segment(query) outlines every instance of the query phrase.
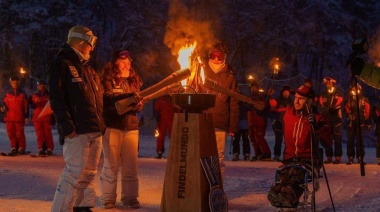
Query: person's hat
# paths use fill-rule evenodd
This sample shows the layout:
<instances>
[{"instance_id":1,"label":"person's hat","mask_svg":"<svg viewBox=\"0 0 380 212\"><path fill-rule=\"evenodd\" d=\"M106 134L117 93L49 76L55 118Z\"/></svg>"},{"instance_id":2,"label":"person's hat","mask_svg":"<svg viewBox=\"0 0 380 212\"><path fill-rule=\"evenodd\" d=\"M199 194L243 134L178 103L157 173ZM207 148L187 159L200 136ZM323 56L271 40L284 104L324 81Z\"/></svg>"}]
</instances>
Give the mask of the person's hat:
<instances>
[{"instance_id":1,"label":"person's hat","mask_svg":"<svg viewBox=\"0 0 380 212\"><path fill-rule=\"evenodd\" d=\"M9 81L19 81L20 80L19 77L15 76L11 76L13 77L10 77Z\"/></svg>"},{"instance_id":2,"label":"person's hat","mask_svg":"<svg viewBox=\"0 0 380 212\"><path fill-rule=\"evenodd\" d=\"M283 86L280 92L283 93L285 91L289 91L289 93L291 89L290 86L286 86L288 85L284 86Z\"/></svg>"},{"instance_id":3,"label":"person's hat","mask_svg":"<svg viewBox=\"0 0 380 212\"><path fill-rule=\"evenodd\" d=\"M93 49L95 46L95 45L97 38L92 32L91 30L86 27L78 25L73 27L69 30L67 43L71 45L77 42L86 41Z\"/></svg>"},{"instance_id":4,"label":"person's hat","mask_svg":"<svg viewBox=\"0 0 380 212\"><path fill-rule=\"evenodd\" d=\"M226 59L226 56L227 50L224 44L222 43L218 43L214 45L213 46L209 53L209 58L213 60L216 58L220 61L222 61Z\"/></svg>"},{"instance_id":5,"label":"person's hat","mask_svg":"<svg viewBox=\"0 0 380 212\"><path fill-rule=\"evenodd\" d=\"M130 52L126 50L116 50L118 51L114 51L111 56L112 56L112 62L114 62L118 59L124 60L127 59L131 61L132 61Z\"/></svg>"},{"instance_id":6,"label":"person's hat","mask_svg":"<svg viewBox=\"0 0 380 212\"><path fill-rule=\"evenodd\" d=\"M306 78L303 83L303 85L309 86L308 85L309 83L310 86L308 87L312 87L312 79L310 78Z\"/></svg>"},{"instance_id":7,"label":"person's hat","mask_svg":"<svg viewBox=\"0 0 380 212\"><path fill-rule=\"evenodd\" d=\"M37 85L47 85L47 83L43 80L37 80Z\"/></svg>"},{"instance_id":8,"label":"person's hat","mask_svg":"<svg viewBox=\"0 0 380 212\"><path fill-rule=\"evenodd\" d=\"M336 80L334 78L330 77L324 77L323 82L325 85L328 81L329 83L331 81L334 85L336 82Z\"/></svg>"},{"instance_id":9,"label":"person's hat","mask_svg":"<svg viewBox=\"0 0 380 212\"><path fill-rule=\"evenodd\" d=\"M314 100L315 94L312 88L308 86L302 85L296 90L296 93L302 96L310 98Z\"/></svg>"}]
</instances>

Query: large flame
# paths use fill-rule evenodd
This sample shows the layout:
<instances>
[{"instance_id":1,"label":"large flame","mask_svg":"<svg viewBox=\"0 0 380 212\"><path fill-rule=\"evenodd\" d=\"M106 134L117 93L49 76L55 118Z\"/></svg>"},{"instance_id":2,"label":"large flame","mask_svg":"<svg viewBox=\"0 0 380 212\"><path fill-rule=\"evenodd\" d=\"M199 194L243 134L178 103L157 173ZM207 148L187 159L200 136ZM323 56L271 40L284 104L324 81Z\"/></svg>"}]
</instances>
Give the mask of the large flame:
<instances>
[{"instance_id":1,"label":"large flame","mask_svg":"<svg viewBox=\"0 0 380 212\"><path fill-rule=\"evenodd\" d=\"M180 48L180 49L178 53L178 58L177 60L180 65L180 69L182 70L190 67L191 59L191 55L196 46L196 41L194 41L193 44L189 45L187 45L184 47ZM187 79L184 80L180 83L184 86L186 85L187 81Z\"/></svg>"},{"instance_id":2,"label":"large flame","mask_svg":"<svg viewBox=\"0 0 380 212\"><path fill-rule=\"evenodd\" d=\"M190 45L186 45L186 46L181 48L178 53L178 58L177 60L180 65L181 70L190 67L190 57L197 44L195 40L194 43L189 46Z\"/></svg>"}]
</instances>

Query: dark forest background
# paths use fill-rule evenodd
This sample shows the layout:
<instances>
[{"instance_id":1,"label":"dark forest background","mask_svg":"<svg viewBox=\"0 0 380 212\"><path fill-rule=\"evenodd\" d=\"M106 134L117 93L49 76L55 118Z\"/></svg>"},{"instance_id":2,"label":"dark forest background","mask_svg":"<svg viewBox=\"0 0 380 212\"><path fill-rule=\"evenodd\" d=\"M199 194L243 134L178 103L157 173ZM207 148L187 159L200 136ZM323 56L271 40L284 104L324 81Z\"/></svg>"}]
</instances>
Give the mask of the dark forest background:
<instances>
[{"instance_id":1,"label":"dark forest background","mask_svg":"<svg viewBox=\"0 0 380 212\"><path fill-rule=\"evenodd\" d=\"M18 74L22 66L27 72L22 81L24 88L30 91L35 90L35 80L44 78L48 66L62 44L66 41L68 30L75 25L83 25L89 27L99 39L92 56L91 63L98 72L109 59L112 51L123 48L129 50L133 55L133 67L143 78L145 88L161 80L179 68L176 61L178 49L184 44L197 41L196 55L206 57L208 48L215 42L222 41L228 46L228 62L234 67L239 82L244 83L247 76L252 73L259 79L272 74L270 61L277 56L281 62L280 79L285 79L301 74L319 82L327 75L336 78L339 85L346 89L350 82L349 70L345 65L347 57L351 52L351 43L358 38L367 38L370 42L370 51L364 57L370 62L377 63L380 59L378 30L380 25L380 2L373 0L359 0L353 1L333 0L171 0L50 0L0 0L0 85L2 93L8 83L9 76ZM376 90L367 88L372 95L377 95Z\"/></svg>"}]
</instances>

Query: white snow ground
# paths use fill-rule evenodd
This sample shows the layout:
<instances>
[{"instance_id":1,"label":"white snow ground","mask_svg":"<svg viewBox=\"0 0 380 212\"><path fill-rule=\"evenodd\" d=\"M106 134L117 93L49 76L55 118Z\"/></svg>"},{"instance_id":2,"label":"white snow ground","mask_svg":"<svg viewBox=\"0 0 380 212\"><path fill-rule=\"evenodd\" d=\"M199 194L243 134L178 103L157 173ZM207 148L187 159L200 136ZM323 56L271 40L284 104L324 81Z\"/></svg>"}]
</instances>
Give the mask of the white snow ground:
<instances>
[{"instance_id":1,"label":"white snow ground","mask_svg":"<svg viewBox=\"0 0 380 212\"><path fill-rule=\"evenodd\" d=\"M22 212L49 211L58 179L64 165L62 157L62 148L58 143L56 132L54 129L56 148L54 152L58 155L47 158L32 158L28 155L15 157L0 157L0 211L12 212L17 211ZM380 211L380 166L376 165L375 148L366 148L366 157L365 176L361 176L358 163L350 166L345 164L333 165L325 165L328 180L336 211ZM230 145L228 138L226 153L225 190L228 198L230 211L277 211L277 209L271 206L266 196L269 189L273 182L274 174L280 163L276 162L252 162L242 161L232 162L229 151ZM165 173L166 159L155 159L155 138L151 136L140 136L139 167L140 193L139 200L142 206L138 211L159 211ZM325 179L321 179L320 183L321 189L317 192L316 201L317 211L333 211ZM34 131L32 125L25 128L27 139L27 149L36 154L37 150ZM0 151L9 152L9 144L5 129L4 123L0 123ZM122 207L119 202L117 208L109 210L103 209L99 201L94 211L126 211L131 210ZM99 174L103 161L101 160L95 183L97 192L99 196ZM273 136L269 132L268 142L273 149ZM342 160L348 160L345 155ZM344 143L344 156L346 152ZM168 140L165 145L168 147Z\"/></svg>"}]
</instances>

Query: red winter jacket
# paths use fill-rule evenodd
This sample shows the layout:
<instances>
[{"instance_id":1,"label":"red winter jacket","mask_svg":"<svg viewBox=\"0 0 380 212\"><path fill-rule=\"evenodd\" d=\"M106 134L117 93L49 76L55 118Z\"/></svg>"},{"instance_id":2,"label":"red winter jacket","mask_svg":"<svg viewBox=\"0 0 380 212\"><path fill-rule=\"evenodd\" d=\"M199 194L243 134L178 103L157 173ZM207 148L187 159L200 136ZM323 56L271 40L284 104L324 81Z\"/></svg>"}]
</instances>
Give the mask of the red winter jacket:
<instances>
[{"instance_id":1,"label":"red winter jacket","mask_svg":"<svg viewBox=\"0 0 380 212\"><path fill-rule=\"evenodd\" d=\"M5 93L6 94L4 100L5 105L7 109L4 119L5 122L24 122L26 118L29 118L28 102L26 94L20 89L14 90L13 89Z\"/></svg>"},{"instance_id":2,"label":"red winter jacket","mask_svg":"<svg viewBox=\"0 0 380 212\"><path fill-rule=\"evenodd\" d=\"M297 114L296 109L290 108L286 110L283 118L284 124L284 138L285 142L284 159L285 160L292 158L303 158L307 159L311 158L311 127L307 120L308 114L301 115ZM319 141L324 147L331 146L332 142L330 131L329 123L326 117L319 114L315 114L316 124L315 131Z\"/></svg>"},{"instance_id":3,"label":"red winter jacket","mask_svg":"<svg viewBox=\"0 0 380 212\"><path fill-rule=\"evenodd\" d=\"M30 103L31 103L31 106L34 110L32 118L32 122L40 121L41 122L51 122L51 115L47 115L39 118L38 117L48 101L49 101L49 94L47 90L43 90L45 91L35 93L32 95Z\"/></svg>"}]
</instances>

